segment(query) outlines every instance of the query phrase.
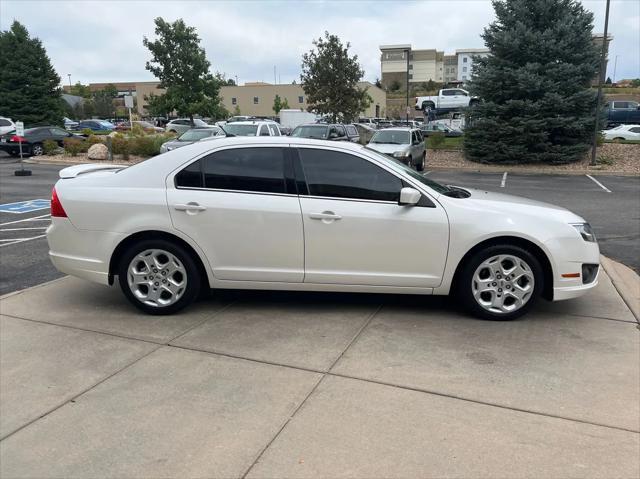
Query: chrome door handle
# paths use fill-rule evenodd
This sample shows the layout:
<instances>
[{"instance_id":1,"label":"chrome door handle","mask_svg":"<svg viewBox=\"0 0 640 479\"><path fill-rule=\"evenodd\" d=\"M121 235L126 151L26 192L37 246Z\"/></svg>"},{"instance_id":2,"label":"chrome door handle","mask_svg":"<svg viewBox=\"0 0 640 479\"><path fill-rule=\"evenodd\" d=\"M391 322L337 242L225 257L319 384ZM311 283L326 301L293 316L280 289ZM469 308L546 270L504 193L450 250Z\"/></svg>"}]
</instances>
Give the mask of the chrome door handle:
<instances>
[{"instance_id":1,"label":"chrome door handle","mask_svg":"<svg viewBox=\"0 0 640 479\"><path fill-rule=\"evenodd\" d=\"M310 213L309 216L311 219L322 220L338 220L342 219L342 216L336 214L330 211L325 211L321 213Z\"/></svg>"},{"instance_id":2,"label":"chrome door handle","mask_svg":"<svg viewBox=\"0 0 640 479\"><path fill-rule=\"evenodd\" d=\"M178 211L205 211L207 208L204 206L202 206L195 202L189 202L191 203L183 204L178 204L174 205L174 209Z\"/></svg>"}]
</instances>

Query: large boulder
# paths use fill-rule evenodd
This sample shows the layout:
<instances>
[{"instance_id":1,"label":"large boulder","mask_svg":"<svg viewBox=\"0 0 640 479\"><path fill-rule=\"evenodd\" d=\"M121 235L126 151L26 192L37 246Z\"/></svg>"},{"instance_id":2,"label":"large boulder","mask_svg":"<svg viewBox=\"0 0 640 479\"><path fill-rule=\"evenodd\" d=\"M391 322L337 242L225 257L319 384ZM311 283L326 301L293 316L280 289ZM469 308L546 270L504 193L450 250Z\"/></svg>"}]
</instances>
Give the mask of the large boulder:
<instances>
[{"instance_id":1,"label":"large boulder","mask_svg":"<svg viewBox=\"0 0 640 479\"><path fill-rule=\"evenodd\" d=\"M87 156L89 160L108 160L108 149L106 145L98 143L91 146L88 150Z\"/></svg>"}]
</instances>

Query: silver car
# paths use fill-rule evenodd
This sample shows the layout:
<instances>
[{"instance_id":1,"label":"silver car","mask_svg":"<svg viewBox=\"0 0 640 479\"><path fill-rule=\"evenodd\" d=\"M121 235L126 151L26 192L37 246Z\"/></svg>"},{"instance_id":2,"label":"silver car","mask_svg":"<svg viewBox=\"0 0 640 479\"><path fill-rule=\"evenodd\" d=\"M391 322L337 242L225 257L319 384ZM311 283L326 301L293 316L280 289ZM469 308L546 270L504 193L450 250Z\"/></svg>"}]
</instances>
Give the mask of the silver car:
<instances>
[{"instance_id":1,"label":"silver car","mask_svg":"<svg viewBox=\"0 0 640 479\"><path fill-rule=\"evenodd\" d=\"M163 153L191 144L204 139L215 137L219 137L221 138L226 136L224 132L220 127L210 126L205 128L195 128L188 130L174 140L163 143L159 152Z\"/></svg>"},{"instance_id":2,"label":"silver car","mask_svg":"<svg viewBox=\"0 0 640 479\"><path fill-rule=\"evenodd\" d=\"M201 128L209 126L207 123L200 119L194 119L192 124L189 118L178 119L172 120L166 125L165 130L166 132L170 132L178 134L181 134L192 128Z\"/></svg>"},{"instance_id":3,"label":"silver car","mask_svg":"<svg viewBox=\"0 0 640 479\"><path fill-rule=\"evenodd\" d=\"M413 128L404 128L398 127L379 130L374 134L367 146L369 148L392 157L412 167L415 167L417 171L423 171L425 167L426 157L425 141L420 130Z\"/></svg>"}]
</instances>

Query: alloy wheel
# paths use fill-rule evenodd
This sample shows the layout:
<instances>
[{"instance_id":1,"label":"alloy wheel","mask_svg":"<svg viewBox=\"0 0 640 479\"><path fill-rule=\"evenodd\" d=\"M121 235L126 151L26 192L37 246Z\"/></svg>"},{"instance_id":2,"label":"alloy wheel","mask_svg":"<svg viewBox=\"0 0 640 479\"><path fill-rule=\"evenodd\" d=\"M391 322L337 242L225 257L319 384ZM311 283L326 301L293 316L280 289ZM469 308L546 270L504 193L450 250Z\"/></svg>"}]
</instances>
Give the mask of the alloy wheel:
<instances>
[{"instance_id":1,"label":"alloy wheel","mask_svg":"<svg viewBox=\"0 0 640 479\"><path fill-rule=\"evenodd\" d=\"M136 255L131 261L127 269L127 280L130 290L137 299L147 305L155 307L167 307L177 302L184 294L187 284L187 274L186 269L180 260L173 254L161 249L148 249Z\"/></svg>"},{"instance_id":2,"label":"alloy wheel","mask_svg":"<svg viewBox=\"0 0 640 479\"><path fill-rule=\"evenodd\" d=\"M35 156L39 156L43 154L43 147L40 145L37 144L32 146L32 155Z\"/></svg>"}]
</instances>

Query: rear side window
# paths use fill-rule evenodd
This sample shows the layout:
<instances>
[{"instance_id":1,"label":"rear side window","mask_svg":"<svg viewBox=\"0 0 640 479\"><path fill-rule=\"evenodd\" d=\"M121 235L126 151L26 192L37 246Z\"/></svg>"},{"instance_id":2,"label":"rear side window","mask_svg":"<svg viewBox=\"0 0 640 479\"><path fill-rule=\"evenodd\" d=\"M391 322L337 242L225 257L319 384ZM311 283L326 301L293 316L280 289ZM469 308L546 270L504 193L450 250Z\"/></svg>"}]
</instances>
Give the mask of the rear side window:
<instances>
[{"instance_id":1,"label":"rear side window","mask_svg":"<svg viewBox=\"0 0 640 479\"><path fill-rule=\"evenodd\" d=\"M398 201L402 184L400 179L383 169L364 159L349 154L327 150L307 149L298 149L310 195L315 196L387 201Z\"/></svg>"},{"instance_id":2,"label":"rear side window","mask_svg":"<svg viewBox=\"0 0 640 479\"><path fill-rule=\"evenodd\" d=\"M201 167L201 163L202 162L198 161L191 164L182 170L176 175L175 179L175 183L177 187L193 188L203 188L203 183Z\"/></svg>"},{"instance_id":3,"label":"rear side window","mask_svg":"<svg viewBox=\"0 0 640 479\"><path fill-rule=\"evenodd\" d=\"M277 193L285 193L284 168L284 157L282 148L243 148L225 150L214 153L203 159L204 188Z\"/></svg>"},{"instance_id":4,"label":"rear side window","mask_svg":"<svg viewBox=\"0 0 640 479\"><path fill-rule=\"evenodd\" d=\"M5 119L0 119L0 126L11 126L11 122Z\"/></svg>"},{"instance_id":5,"label":"rear side window","mask_svg":"<svg viewBox=\"0 0 640 479\"><path fill-rule=\"evenodd\" d=\"M338 126L336 127L339 137L343 137L347 135L346 134L345 130L343 126Z\"/></svg>"},{"instance_id":6,"label":"rear side window","mask_svg":"<svg viewBox=\"0 0 640 479\"><path fill-rule=\"evenodd\" d=\"M347 131L350 136L356 136L358 135L357 131L355 127L351 125L347 125L346 127Z\"/></svg>"}]
</instances>

